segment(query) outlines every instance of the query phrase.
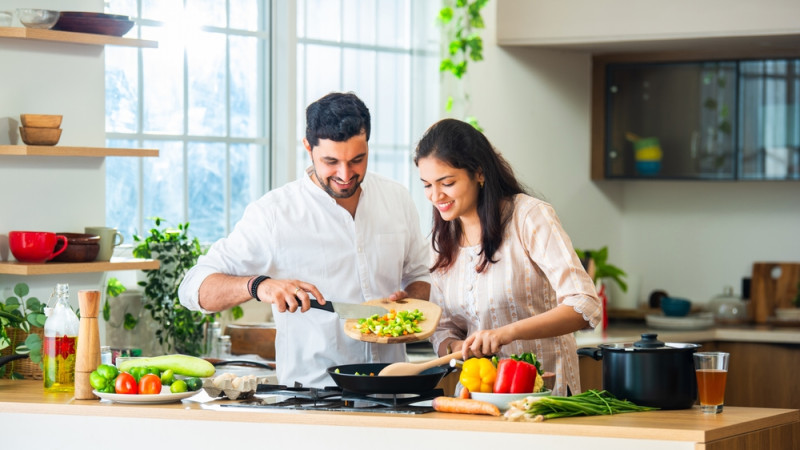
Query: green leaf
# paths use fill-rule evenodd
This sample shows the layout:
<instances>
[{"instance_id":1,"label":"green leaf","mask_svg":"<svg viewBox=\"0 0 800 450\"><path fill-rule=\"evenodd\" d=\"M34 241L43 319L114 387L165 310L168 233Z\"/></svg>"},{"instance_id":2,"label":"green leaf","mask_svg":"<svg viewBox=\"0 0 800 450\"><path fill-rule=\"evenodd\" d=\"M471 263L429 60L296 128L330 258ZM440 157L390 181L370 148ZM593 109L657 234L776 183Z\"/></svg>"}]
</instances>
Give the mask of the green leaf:
<instances>
[{"instance_id":1,"label":"green leaf","mask_svg":"<svg viewBox=\"0 0 800 450\"><path fill-rule=\"evenodd\" d=\"M27 284L25 283L19 283L14 286L14 293L20 298L27 296L29 292L29 288Z\"/></svg>"},{"instance_id":2,"label":"green leaf","mask_svg":"<svg viewBox=\"0 0 800 450\"><path fill-rule=\"evenodd\" d=\"M116 297L127 290L125 286L116 278L113 277L108 280L106 290L107 295L112 297Z\"/></svg>"},{"instance_id":3,"label":"green leaf","mask_svg":"<svg viewBox=\"0 0 800 450\"><path fill-rule=\"evenodd\" d=\"M138 321L132 314L128 313L126 313L124 319L124 323L123 325L124 329L129 330L133 330L136 326L138 322Z\"/></svg>"}]
</instances>

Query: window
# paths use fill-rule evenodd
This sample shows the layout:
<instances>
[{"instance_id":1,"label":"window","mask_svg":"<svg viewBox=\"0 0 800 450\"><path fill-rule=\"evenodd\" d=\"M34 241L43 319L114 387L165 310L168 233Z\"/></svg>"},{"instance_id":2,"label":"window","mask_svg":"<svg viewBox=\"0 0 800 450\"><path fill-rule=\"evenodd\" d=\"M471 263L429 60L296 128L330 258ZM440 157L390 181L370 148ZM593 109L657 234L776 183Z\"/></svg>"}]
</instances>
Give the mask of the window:
<instances>
[{"instance_id":1,"label":"window","mask_svg":"<svg viewBox=\"0 0 800 450\"><path fill-rule=\"evenodd\" d=\"M404 0L299 0L297 4L297 128L298 138L296 176L301 176L311 161L301 143L305 132L305 106L332 91L351 91L357 94L370 109L372 119L369 170L393 178L415 191L419 184L412 158L412 149L426 128L439 117L439 33L435 20L441 6L439 2ZM426 201L421 211L431 209Z\"/></svg>"},{"instance_id":2,"label":"window","mask_svg":"<svg viewBox=\"0 0 800 450\"><path fill-rule=\"evenodd\" d=\"M269 175L295 169L293 178L302 174L309 162L302 146L306 105L331 91L353 91L366 102L373 116L373 131L370 141L370 170L389 176L414 189L418 186L410 154L416 141L438 115L438 31L434 25L439 3L419 0L299 0L294 4L297 32L296 58L297 86L275 86L271 64L276 22L270 0L109 0L106 9L109 13L130 15L137 27L127 36L159 41L158 50L106 46L106 134L108 147L158 148L159 158L106 158L106 223L121 230L129 243L133 233L142 234L152 226L151 217L160 216L171 225L189 221L191 233L207 244L227 235L241 216L246 205L275 186ZM270 125L272 116L288 114L296 116L297 133L294 160L273 157ZM280 104L282 95L273 95L272 89L296 93L294 104ZM270 167L274 160L287 167ZM276 61L275 65L296 63L292 61ZM287 0L274 0L285 8Z\"/></svg>"},{"instance_id":3,"label":"window","mask_svg":"<svg viewBox=\"0 0 800 450\"><path fill-rule=\"evenodd\" d=\"M161 152L158 158L106 158L106 223L120 229L128 239L134 233L142 233L152 225L148 218L156 216L164 218L171 226L188 220L194 235L204 242L212 242L228 233L241 216L247 204L268 189L269 133L270 96L269 83L270 37L268 30L270 7L268 0L110 0L106 11L131 16L136 22L136 37L160 42L158 49L141 49L107 46L106 51L106 134L108 147L156 148Z\"/></svg>"}]
</instances>

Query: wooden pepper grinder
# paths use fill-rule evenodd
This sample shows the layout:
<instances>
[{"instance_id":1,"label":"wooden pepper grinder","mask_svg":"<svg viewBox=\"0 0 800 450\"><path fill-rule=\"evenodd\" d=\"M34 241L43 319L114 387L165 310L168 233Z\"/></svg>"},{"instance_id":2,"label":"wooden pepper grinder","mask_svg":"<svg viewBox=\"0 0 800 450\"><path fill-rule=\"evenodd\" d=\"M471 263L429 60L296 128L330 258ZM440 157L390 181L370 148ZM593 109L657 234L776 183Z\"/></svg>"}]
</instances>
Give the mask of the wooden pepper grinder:
<instances>
[{"instance_id":1,"label":"wooden pepper grinder","mask_svg":"<svg viewBox=\"0 0 800 450\"><path fill-rule=\"evenodd\" d=\"M100 298L100 292L92 290L83 290L78 292L80 312L80 324L76 354L74 399L83 400L89 400L98 398L92 392L93 388L90 383L90 374L100 365L100 345L98 321Z\"/></svg>"}]
</instances>

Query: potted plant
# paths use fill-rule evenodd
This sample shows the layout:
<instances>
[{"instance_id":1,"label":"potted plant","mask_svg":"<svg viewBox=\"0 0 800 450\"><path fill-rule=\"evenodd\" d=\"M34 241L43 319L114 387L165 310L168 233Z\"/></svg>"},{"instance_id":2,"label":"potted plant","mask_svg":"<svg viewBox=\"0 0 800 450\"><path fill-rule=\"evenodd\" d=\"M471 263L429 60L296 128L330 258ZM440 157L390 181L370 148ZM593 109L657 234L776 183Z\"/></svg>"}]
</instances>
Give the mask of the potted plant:
<instances>
[{"instance_id":1,"label":"potted plant","mask_svg":"<svg viewBox=\"0 0 800 450\"><path fill-rule=\"evenodd\" d=\"M144 308L149 311L152 319L159 325L155 332L156 338L166 351L173 351L199 357L205 353L205 332L206 324L214 321L218 314L209 315L196 311L190 311L181 305L178 295L179 286L187 271L196 264L198 259L204 252L197 238L188 236L189 223L178 224L177 228L161 227L163 219L154 217L155 227L150 229L148 237L132 236L137 244L133 250L134 257L147 259L154 258L160 261L160 268L145 271L146 280L137 283L144 288ZM243 312L240 306L232 308L234 319L241 317Z\"/></svg>"},{"instance_id":2,"label":"potted plant","mask_svg":"<svg viewBox=\"0 0 800 450\"><path fill-rule=\"evenodd\" d=\"M598 282L603 282L603 280L610 279L617 283L620 288L623 292L627 292L627 283L622 279L628 275L621 269L609 263L608 262L608 248L605 246L599 250L583 250L575 249L578 256L582 261L588 261L590 258L594 265L594 270L593 281Z\"/></svg>"},{"instance_id":3,"label":"potted plant","mask_svg":"<svg viewBox=\"0 0 800 450\"><path fill-rule=\"evenodd\" d=\"M14 295L6 298L4 302L0 302L0 354L7 361L29 357L31 361L20 361L0 367L0 377L4 377L8 372L13 379L34 378L41 378L42 372L42 357L41 353L43 329L46 318L44 311L46 305L34 297L25 298L30 292L29 286L25 283L17 283L13 290Z\"/></svg>"}]
</instances>

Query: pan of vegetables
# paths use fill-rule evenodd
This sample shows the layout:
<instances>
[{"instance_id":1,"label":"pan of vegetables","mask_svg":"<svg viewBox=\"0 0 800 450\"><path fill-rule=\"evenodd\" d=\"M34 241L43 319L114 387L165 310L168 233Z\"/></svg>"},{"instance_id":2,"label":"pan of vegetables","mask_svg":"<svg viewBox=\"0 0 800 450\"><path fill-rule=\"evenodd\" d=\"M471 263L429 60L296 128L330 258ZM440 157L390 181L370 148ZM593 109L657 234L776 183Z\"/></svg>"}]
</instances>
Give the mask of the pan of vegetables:
<instances>
[{"instance_id":1,"label":"pan of vegetables","mask_svg":"<svg viewBox=\"0 0 800 450\"><path fill-rule=\"evenodd\" d=\"M455 369L448 366L439 366L428 369L416 375L386 376L378 376L379 372L390 364L384 363L365 363L363 364L353 364L329 367L327 371L337 386L344 390L359 394L420 394L434 389L442 378Z\"/></svg>"}]
</instances>

